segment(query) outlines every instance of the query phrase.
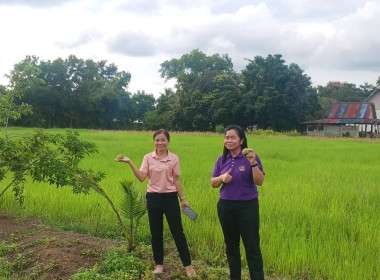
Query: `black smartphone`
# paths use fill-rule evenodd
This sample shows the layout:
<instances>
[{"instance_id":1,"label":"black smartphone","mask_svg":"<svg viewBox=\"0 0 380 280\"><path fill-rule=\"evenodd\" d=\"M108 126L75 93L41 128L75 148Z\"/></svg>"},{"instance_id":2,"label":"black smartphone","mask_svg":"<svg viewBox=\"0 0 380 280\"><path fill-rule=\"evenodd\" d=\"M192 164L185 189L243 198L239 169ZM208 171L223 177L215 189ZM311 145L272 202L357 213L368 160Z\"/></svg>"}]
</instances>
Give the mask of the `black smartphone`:
<instances>
[{"instance_id":1,"label":"black smartphone","mask_svg":"<svg viewBox=\"0 0 380 280\"><path fill-rule=\"evenodd\" d=\"M199 215L190 208L191 207L186 206L183 211L183 213L193 220L195 220L198 216Z\"/></svg>"}]
</instances>

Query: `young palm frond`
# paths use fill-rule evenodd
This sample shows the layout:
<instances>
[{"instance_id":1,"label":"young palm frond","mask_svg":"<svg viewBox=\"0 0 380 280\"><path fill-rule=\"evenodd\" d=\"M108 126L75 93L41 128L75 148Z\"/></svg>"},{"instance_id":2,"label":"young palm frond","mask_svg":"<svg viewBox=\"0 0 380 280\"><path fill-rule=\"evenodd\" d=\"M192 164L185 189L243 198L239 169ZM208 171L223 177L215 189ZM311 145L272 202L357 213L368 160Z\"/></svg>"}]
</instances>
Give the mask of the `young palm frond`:
<instances>
[{"instance_id":1,"label":"young palm frond","mask_svg":"<svg viewBox=\"0 0 380 280\"><path fill-rule=\"evenodd\" d=\"M135 247L134 240L140 220L144 216L147 211L146 202L145 196L139 193L134 187L132 181L121 181L120 183L123 190L123 198L119 206L119 211L123 219L123 224L124 230L128 244L128 251L132 251Z\"/></svg>"}]
</instances>

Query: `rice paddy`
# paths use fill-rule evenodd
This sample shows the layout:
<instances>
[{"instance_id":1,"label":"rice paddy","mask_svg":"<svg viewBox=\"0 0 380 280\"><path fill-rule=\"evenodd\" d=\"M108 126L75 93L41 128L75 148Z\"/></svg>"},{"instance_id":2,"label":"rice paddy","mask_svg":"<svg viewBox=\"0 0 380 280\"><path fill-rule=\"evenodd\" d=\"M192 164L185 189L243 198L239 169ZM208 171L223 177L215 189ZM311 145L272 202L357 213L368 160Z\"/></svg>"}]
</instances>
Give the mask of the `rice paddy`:
<instances>
[{"instance_id":1,"label":"rice paddy","mask_svg":"<svg viewBox=\"0 0 380 280\"><path fill-rule=\"evenodd\" d=\"M380 171L380 142L355 139L319 139L303 137L252 136L248 137L248 146L254 149L260 157L266 173L264 185L259 188L261 228L261 244L266 275L275 275L292 279L380 279ZM219 190L211 187L210 178L216 158L222 153L223 135L214 134L172 133L169 149L180 157L181 181L187 200L199 215L195 222L183 215L184 228L193 255L217 266L225 261L223 238L216 211ZM116 218L104 199L93 192L88 195L74 195L70 188L58 188L54 186L29 182L25 187L25 203L21 208L9 191L0 201L0 210L17 215L38 217L67 229L115 238L120 236ZM119 181L130 178L141 192L145 192L146 182L140 184L127 164L114 162L114 158L121 154L130 157L138 168L145 153L153 151L153 132L119 132L80 130L80 137L97 145L99 152L86 158L83 163L83 167L105 172L106 177L100 184L116 203L120 200L121 191ZM138 241L149 243L150 237L148 223L145 215L138 233ZM11 128L8 133L15 135L31 133L31 129ZM171 233L165 228L166 236ZM50 130L55 133L64 130Z\"/></svg>"}]
</instances>

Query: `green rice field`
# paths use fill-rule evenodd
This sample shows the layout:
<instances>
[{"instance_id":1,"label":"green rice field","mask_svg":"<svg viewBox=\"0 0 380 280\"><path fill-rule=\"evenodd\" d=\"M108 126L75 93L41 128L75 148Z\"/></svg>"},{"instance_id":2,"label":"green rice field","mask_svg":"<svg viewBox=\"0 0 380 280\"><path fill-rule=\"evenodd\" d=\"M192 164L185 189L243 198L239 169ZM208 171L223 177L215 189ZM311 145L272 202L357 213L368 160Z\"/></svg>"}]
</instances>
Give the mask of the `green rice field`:
<instances>
[{"instance_id":1,"label":"green rice field","mask_svg":"<svg viewBox=\"0 0 380 280\"><path fill-rule=\"evenodd\" d=\"M380 141L343 138L323 138L264 136L249 135L248 146L253 148L260 157L266 174L265 182L259 189L261 228L261 243L266 275L283 277L289 279L380 279ZM210 264L219 265L225 261L223 238L216 211L219 190L211 187L210 178L216 158L223 152L223 134L172 133L169 149L180 157L181 181L187 200L199 216L194 222L183 215L184 228L193 257L206 260ZM58 188L45 184L35 184L29 182L25 189L25 203L21 208L10 190L0 200L0 210L20 216L34 216L68 229L105 237L116 238L120 236L116 219L111 209L102 197L92 191L89 195L75 195L70 188ZM114 158L119 154L130 157L139 168L144 155L154 150L153 132L103 131L79 130L80 137L97 145L99 152L86 158L83 163L83 167L105 172L106 177L100 184L114 201L120 201L121 192L119 181L130 178L142 193L147 185L138 181L127 164L114 162ZM145 215L137 237L139 242L150 242L148 223ZM9 133L13 136L33 133L32 129L10 128ZM170 237L169 230L165 228L166 236ZM49 130L53 132L64 132L64 130ZM0 184L0 191L5 187Z\"/></svg>"}]
</instances>

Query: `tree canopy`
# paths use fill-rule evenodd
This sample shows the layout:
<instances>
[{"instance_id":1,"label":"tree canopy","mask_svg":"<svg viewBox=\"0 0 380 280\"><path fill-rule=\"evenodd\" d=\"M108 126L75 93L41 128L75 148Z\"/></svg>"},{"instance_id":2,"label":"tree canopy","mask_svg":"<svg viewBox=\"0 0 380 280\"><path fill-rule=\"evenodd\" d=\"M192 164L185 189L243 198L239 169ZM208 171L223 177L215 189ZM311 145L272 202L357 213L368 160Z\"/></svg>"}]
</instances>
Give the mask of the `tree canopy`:
<instances>
[{"instance_id":1,"label":"tree canopy","mask_svg":"<svg viewBox=\"0 0 380 280\"><path fill-rule=\"evenodd\" d=\"M227 55L218 55L208 56L198 50L194 50L189 55L184 55L179 59L172 59L161 64L161 77L168 79L176 79L176 92L169 96L172 100L167 108L172 114L171 126L175 129L184 130L213 130L216 125L225 125L235 123L245 127L256 124L261 128L271 128L275 130L287 130L297 128L304 117L319 108L316 93L311 87L310 77L306 76L297 64L287 66L280 55L269 55L266 59L259 56L249 62L245 69L240 73L235 72L231 61Z\"/></svg>"},{"instance_id":2,"label":"tree canopy","mask_svg":"<svg viewBox=\"0 0 380 280\"><path fill-rule=\"evenodd\" d=\"M28 56L13 68L8 77L10 81L9 86L0 86L0 122L4 125L10 121L13 125L40 127L110 129L156 129L164 127L171 130L190 131L214 131L217 125L225 126L234 123L246 128L252 126L265 129L269 128L277 131L298 129L302 121L325 117L333 102L362 102L376 87L366 83L358 87L349 83L330 83L325 86L313 87L309 76L295 63L286 64L281 54L270 55L266 57L258 56L253 59L247 59L247 66L240 72L236 72L228 54L217 54L207 55L198 49L194 49L190 53L162 62L158 73L164 80L175 80L175 89L167 89L157 98L143 90L135 93L127 92L132 75L127 71L119 71L117 66L104 60L98 61L80 59L73 55L65 59L58 58L52 61L40 61L38 57ZM21 114L32 113L25 118L20 119Z\"/></svg>"},{"instance_id":3,"label":"tree canopy","mask_svg":"<svg viewBox=\"0 0 380 280\"><path fill-rule=\"evenodd\" d=\"M35 70L34 76L39 82L30 83L31 78L17 78L14 73L20 67L16 66L10 75L11 79L10 87L15 92L23 91L21 101L32 106L33 110L33 115L15 122L16 125L45 127L74 128L99 128L103 129L132 128L134 120L141 117L132 113L144 110L139 107L133 100L139 100L139 96L145 97L146 93L139 93L134 96L126 90L131 78L130 72L119 71L115 64L102 61L84 60L72 55L64 60L60 58L51 61L41 61L36 57L27 56L19 65L30 65L30 69L24 67L20 72L19 77L27 77L31 68ZM24 86L25 81L29 81L29 87Z\"/></svg>"},{"instance_id":4,"label":"tree canopy","mask_svg":"<svg viewBox=\"0 0 380 280\"><path fill-rule=\"evenodd\" d=\"M248 64L242 73L244 78L243 81L245 88L245 103L249 104L248 111L252 118L252 123L256 123L261 128L271 128L275 130L289 130L297 128L306 115L318 109L317 98L315 92L311 88L310 77L304 74L302 69L298 65L293 63L287 66L281 55L270 55L266 58L258 56Z\"/></svg>"}]
</instances>

